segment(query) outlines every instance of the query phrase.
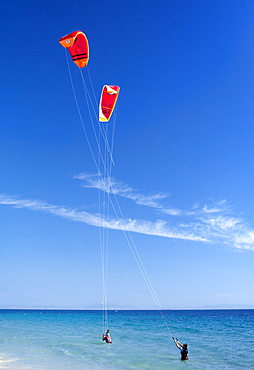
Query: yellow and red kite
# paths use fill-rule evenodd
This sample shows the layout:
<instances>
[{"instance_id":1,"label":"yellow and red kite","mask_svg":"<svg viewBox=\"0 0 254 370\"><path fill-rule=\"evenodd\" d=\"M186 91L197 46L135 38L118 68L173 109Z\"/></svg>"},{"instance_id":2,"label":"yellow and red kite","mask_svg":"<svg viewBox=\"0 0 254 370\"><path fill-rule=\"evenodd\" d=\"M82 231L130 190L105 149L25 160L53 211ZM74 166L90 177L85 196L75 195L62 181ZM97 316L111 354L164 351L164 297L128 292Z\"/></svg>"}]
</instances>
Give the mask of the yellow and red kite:
<instances>
[{"instance_id":1,"label":"yellow and red kite","mask_svg":"<svg viewBox=\"0 0 254 370\"><path fill-rule=\"evenodd\" d=\"M99 121L104 122L106 122L110 120L112 114L115 107L118 96L120 91L120 87L119 86L111 85L104 85L101 95L99 107Z\"/></svg>"}]
</instances>

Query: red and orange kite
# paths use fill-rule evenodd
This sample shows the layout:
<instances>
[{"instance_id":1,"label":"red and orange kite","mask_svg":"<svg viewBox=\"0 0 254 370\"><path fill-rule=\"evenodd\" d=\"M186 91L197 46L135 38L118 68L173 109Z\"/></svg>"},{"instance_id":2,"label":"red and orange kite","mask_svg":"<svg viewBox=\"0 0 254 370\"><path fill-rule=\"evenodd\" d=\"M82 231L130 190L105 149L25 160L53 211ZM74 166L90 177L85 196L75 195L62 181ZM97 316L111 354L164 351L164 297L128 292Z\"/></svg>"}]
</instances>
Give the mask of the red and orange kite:
<instances>
[{"instance_id":1,"label":"red and orange kite","mask_svg":"<svg viewBox=\"0 0 254 370\"><path fill-rule=\"evenodd\" d=\"M83 32L79 31L75 31L59 39L59 42L63 47L68 48L69 51L73 61L79 68L83 68L84 67L88 64L89 56L89 47L88 40L86 36Z\"/></svg>"}]
</instances>

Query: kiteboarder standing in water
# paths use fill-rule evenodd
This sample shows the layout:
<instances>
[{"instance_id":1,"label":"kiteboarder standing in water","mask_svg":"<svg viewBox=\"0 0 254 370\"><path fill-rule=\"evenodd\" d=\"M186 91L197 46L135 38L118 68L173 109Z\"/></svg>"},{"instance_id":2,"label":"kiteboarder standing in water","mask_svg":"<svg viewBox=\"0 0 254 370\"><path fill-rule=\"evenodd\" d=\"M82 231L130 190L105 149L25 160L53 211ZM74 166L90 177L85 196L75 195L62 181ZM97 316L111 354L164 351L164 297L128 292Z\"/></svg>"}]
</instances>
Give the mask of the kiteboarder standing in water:
<instances>
[{"instance_id":1,"label":"kiteboarder standing in water","mask_svg":"<svg viewBox=\"0 0 254 370\"><path fill-rule=\"evenodd\" d=\"M177 348L180 349L181 356L181 360L188 360L188 354L187 343L181 344L176 337L176 340L172 337L175 343Z\"/></svg>"},{"instance_id":2,"label":"kiteboarder standing in water","mask_svg":"<svg viewBox=\"0 0 254 370\"><path fill-rule=\"evenodd\" d=\"M105 343L112 343L112 340L110 334L110 330L107 330L106 334L104 334L102 340L105 341L107 342Z\"/></svg>"}]
</instances>

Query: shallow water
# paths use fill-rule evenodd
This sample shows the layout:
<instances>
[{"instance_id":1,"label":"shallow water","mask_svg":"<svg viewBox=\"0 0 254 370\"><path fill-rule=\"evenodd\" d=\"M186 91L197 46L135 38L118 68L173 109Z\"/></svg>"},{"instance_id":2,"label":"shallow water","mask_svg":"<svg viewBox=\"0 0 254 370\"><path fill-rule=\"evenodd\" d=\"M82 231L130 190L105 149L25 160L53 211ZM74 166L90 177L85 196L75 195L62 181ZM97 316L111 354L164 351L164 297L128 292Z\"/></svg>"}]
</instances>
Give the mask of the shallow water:
<instances>
[{"instance_id":1,"label":"shallow water","mask_svg":"<svg viewBox=\"0 0 254 370\"><path fill-rule=\"evenodd\" d=\"M0 369L53 369L65 369L76 370L83 369L96 370L106 366L110 370L120 370L143 369L159 370L198 369L206 370L215 369L254 369L254 357L252 350L254 343L254 310L181 310L155 311L109 311L109 327L113 340L113 344L107 344L101 340L103 324L103 316L101 311L33 310L0 310ZM172 340L172 335L187 343L189 348L189 361L179 361L179 352Z\"/></svg>"}]
</instances>

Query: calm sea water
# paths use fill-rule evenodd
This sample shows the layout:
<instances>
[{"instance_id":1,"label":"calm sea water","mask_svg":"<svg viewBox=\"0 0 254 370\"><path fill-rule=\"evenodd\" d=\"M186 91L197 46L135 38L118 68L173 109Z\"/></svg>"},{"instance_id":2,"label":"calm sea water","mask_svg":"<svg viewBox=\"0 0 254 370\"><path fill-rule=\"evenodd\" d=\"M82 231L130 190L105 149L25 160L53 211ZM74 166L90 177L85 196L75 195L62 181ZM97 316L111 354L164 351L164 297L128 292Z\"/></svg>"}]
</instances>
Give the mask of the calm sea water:
<instances>
[{"instance_id":1,"label":"calm sea water","mask_svg":"<svg viewBox=\"0 0 254 370\"><path fill-rule=\"evenodd\" d=\"M109 311L109 327L113 340L113 344L107 344L101 340L103 322L102 311L10 310L0 310L0 369L18 369L77 370L81 369L98 370L104 368L108 370L120 370L143 369L159 370L198 369L206 370L215 369L254 369L254 310L175 310L162 311L162 317L160 311ZM189 361L179 361L179 351L175 346L172 340L172 335L176 337L183 342L187 342L189 347ZM164 323L165 318L168 328Z\"/></svg>"}]
</instances>

